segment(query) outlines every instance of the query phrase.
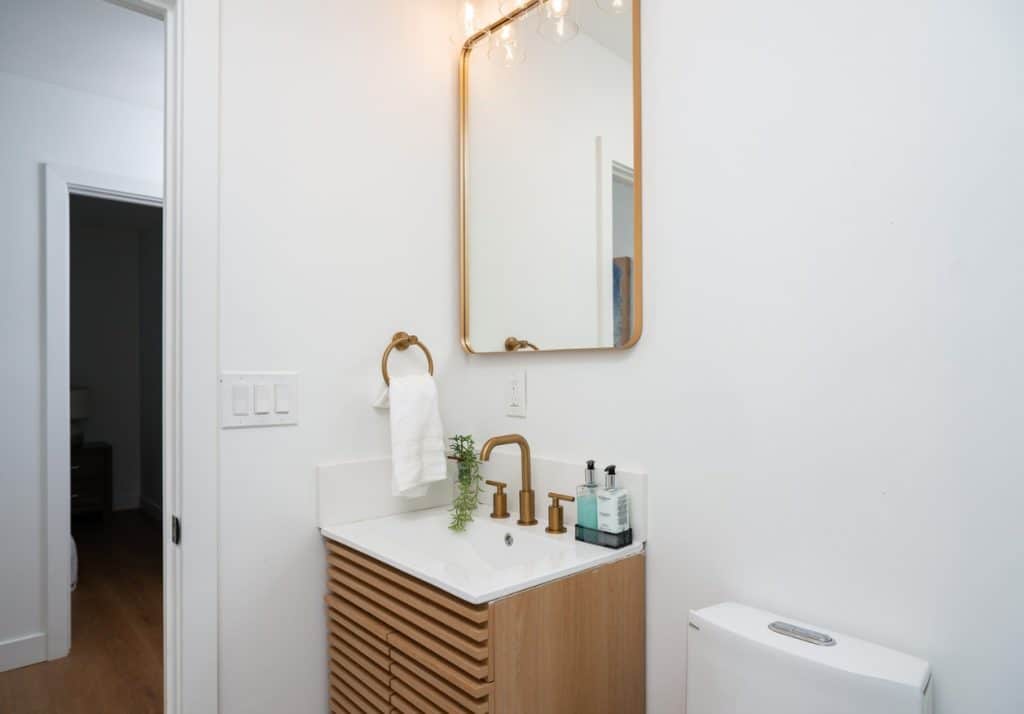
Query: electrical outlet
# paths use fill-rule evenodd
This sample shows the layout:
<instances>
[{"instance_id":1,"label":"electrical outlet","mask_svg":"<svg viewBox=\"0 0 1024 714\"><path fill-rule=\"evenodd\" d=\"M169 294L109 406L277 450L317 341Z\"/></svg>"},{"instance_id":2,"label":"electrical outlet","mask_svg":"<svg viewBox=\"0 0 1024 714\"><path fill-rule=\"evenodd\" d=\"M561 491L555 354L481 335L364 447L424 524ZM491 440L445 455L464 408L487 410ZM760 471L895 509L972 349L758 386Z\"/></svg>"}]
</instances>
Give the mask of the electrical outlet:
<instances>
[{"instance_id":1,"label":"electrical outlet","mask_svg":"<svg viewBox=\"0 0 1024 714\"><path fill-rule=\"evenodd\" d=\"M524 370L507 378L505 388L505 411L507 416L519 417L524 418L527 416L526 407L526 371Z\"/></svg>"}]
</instances>

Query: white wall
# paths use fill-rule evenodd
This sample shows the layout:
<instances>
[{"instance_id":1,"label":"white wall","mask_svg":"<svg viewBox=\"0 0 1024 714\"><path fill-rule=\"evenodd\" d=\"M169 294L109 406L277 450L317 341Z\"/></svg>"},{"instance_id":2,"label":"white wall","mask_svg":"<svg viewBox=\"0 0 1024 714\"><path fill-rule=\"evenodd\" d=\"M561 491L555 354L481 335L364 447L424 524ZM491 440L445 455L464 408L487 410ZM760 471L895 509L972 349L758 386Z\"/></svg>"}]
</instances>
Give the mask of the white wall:
<instances>
[{"instance_id":1,"label":"white wall","mask_svg":"<svg viewBox=\"0 0 1024 714\"><path fill-rule=\"evenodd\" d=\"M158 184L162 181L162 114L158 111L0 72L0 143L4 157L0 164L0 236L4 254L0 264L0 329L4 345L0 353L0 373L9 406L0 415L0 509L0 641L42 631L42 541L43 525L41 440L42 348L42 163L49 162L92 169L100 172L136 177Z\"/></svg>"},{"instance_id":2,"label":"white wall","mask_svg":"<svg viewBox=\"0 0 1024 714\"><path fill-rule=\"evenodd\" d=\"M938 714L1012 714L1024 709L1018 642L1024 634L1024 523L1019 512L1024 499L1019 432L1024 419L1024 335L1021 328L1024 217L1021 211L1024 101L1019 85L1024 17L1013 2L763 3L736 0L717 3L644 3L646 330L638 348L625 354L545 355L466 359L453 397L477 435L522 430L540 455L637 464L650 472L649 645L649 712L683 711L686 611L731 598L846 631L926 658L934 664ZM529 417L525 422L501 416L502 379L523 365L529 368Z\"/></svg>"},{"instance_id":3,"label":"white wall","mask_svg":"<svg viewBox=\"0 0 1024 714\"><path fill-rule=\"evenodd\" d=\"M140 13L127 11L108 0L4 0L0 4L0 71L35 80L159 110L163 107L163 22Z\"/></svg>"},{"instance_id":4,"label":"white wall","mask_svg":"<svg viewBox=\"0 0 1024 714\"><path fill-rule=\"evenodd\" d=\"M448 1L384 0L364 3L222 1L221 365L226 370L299 370L302 388L299 427L222 431L221 442L221 706L224 713L324 712L327 703L324 608L325 564L316 521L314 466L320 462L388 454L387 415L369 406L380 384L379 357L397 329L417 333L433 352L442 390L452 390L453 360L460 361L457 320L455 53L447 41ZM393 370L423 369L422 355L416 349L393 358ZM465 428L446 399L447 428Z\"/></svg>"},{"instance_id":5,"label":"white wall","mask_svg":"<svg viewBox=\"0 0 1024 714\"><path fill-rule=\"evenodd\" d=\"M1010 2L866 3L647 3L644 8L646 333L636 350L622 353L469 357L457 351L454 51L446 45L448 4L392 1L335 8L310 1L283 6L224 1L222 361L226 369L301 369L304 413L299 428L223 433L221 462L222 705L225 712L323 711L325 697L322 550L315 533L314 463L387 454L387 423L367 406L380 353L394 329L418 331L437 357L447 431L489 435L515 429L527 435L539 456L642 466L650 475L649 711L683 710L686 612L725 599L735 599L859 635L927 658L935 665L938 714L1011 714L1024 706L1014 646L1021 635L1022 482L1014 440L1021 418L1023 339L1014 319L1019 312L1022 220L1013 203L1021 195L1022 107L1015 85L1024 20ZM522 365L529 368L529 419L502 417L503 377Z\"/></svg>"},{"instance_id":6,"label":"white wall","mask_svg":"<svg viewBox=\"0 0 1024 714\"><path fill-rule=\"evenodd\" d=\"M501 352L510 334L549 349L611 345L611 209L599 205L598 192L611 187L609 177L599 178L598 171L609 171L612 159L632 166L632 65L582 32L568 44L557 46L536 33L536 17L517 24L518 40L526 50L526 62L507 69L488 60L488 43L479 43L470 56L469 78L468 195L470 342L477 352ZM602 166L598 167L597 138L602 138ZM628 18L621 17L622 34L629 37ZM605 224L602 209L609 215Z\"/></svg>"}]
</instances>

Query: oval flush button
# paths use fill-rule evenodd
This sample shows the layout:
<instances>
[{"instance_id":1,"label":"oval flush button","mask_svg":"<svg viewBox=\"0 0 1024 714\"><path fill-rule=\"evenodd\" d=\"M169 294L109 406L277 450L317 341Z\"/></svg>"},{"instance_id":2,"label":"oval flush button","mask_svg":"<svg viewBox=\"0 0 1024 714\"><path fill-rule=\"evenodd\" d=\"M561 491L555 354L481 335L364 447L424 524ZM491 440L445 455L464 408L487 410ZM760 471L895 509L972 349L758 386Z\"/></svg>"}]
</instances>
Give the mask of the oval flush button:
<instances>
[{"instance_id":1,"label":"oval flush button","mask_svg":"<svg viewBox=\"0 0 1024 714\"><path fill-rule=\"evenodd\" d=\"M836 640L827 634L804 628L798 626L793 624L780 621L776 621L769 625L769 629L779 634L790 637L819 646L835 646Z\"/></svg>"}]
</instances>

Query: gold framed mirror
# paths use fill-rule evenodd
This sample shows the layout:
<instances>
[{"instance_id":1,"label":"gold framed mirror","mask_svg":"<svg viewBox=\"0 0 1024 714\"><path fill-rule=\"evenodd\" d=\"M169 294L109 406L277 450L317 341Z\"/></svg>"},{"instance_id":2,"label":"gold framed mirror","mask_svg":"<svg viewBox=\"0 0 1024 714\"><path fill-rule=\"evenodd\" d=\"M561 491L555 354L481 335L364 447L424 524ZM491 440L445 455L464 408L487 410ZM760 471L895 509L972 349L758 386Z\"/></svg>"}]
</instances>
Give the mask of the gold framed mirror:
<instances>
[{"instance_id":1,"label":"gold framed mirror","mask_svg":"<svg viewBox=\"0 0 1024 714\"><path fill-rule=\"evenodd\" d=\"M507 0L497 4L507 13L466 38L459 61L460 181L460 321L463 348L469 353L493 353L631 348L641 337L643 322L640 0Z\"/></svg>"}]
</instances>

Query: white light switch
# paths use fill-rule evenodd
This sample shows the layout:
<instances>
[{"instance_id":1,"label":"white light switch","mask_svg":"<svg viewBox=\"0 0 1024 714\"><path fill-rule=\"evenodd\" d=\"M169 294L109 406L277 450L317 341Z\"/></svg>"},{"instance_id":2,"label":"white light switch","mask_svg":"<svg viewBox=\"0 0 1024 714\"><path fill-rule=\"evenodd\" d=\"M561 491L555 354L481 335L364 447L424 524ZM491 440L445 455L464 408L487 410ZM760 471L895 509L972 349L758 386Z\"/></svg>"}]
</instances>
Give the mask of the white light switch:
<instances>
[{"instance_id":1,"label":"white light switch","mask_svg":"<svg viewBox=\"0 0 1024 714\"><path fill-rule=\"evenodd\" d=\"M236 416L247 416L250 412L250 389L248 384L234 384L231 388L231 395L232 413Z\"/></svg>"},{"instance_id":2,"label":"white light switch","mask_svg":"<svg viewBox=\"0 0 1024 714\"><path fill-rule=\"evenodd\" d=\"M254 384L254 408L253 410L255 414L268 414L271 410L271 385L264 383Z\"/></svg>"},{"instance_id":3,"label":"white light switch","mask_svg":"<svg viewBox=\"0 0 1024 714\"><path fill-rule=\"evenodd\" d=\"M274 386L274 400L275 404L274 411L280 414L284 414L290 412L290 389L288 384L284 383L276 383Z\"/></svg>"},{"instance_id":4,"label":"white light switch","mask_svg":"<svg viewBox=\"0 0 1024 714\"><path fill-rule=\"evenodd\" d=\"M505 392L505 411L507 416L526 418L526 372L523 370L507 378Z\"/></svg>"},{"instance_id":5,"label":"white light switch","mask_svg":"<svg viewBox=\"0 0 1024 714\"><path fill-rule=\"evenodd\" d=\"M222 428L268 427L273 426L298 425L299 421L300 393L298 379L299 375L295 372L223 372L220 376L220 423Z\"/></svg>"}]
</instances>

